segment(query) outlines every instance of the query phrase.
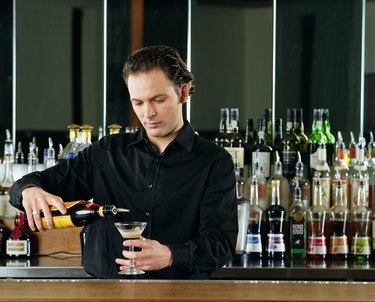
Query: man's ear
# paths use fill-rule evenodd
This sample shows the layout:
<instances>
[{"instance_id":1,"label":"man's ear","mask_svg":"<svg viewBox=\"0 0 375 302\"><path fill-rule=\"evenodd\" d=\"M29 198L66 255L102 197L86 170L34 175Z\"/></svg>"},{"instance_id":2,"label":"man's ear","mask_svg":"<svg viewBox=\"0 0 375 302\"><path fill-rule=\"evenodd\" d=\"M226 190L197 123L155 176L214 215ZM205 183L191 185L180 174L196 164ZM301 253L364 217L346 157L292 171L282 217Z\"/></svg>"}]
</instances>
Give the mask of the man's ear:
<instances>
[{"instance_id":1,"label":"man's ear","mask_svg":"<svg viewBox=\"0 0 375 302\"><path fill-rule=\"evenodd\" d=\"M180 87L181 91L181 94L180 101L182 104L186 102L189 96L189 85L190 84L186 83L184 84Z\"/></svg>"}]
</instances>

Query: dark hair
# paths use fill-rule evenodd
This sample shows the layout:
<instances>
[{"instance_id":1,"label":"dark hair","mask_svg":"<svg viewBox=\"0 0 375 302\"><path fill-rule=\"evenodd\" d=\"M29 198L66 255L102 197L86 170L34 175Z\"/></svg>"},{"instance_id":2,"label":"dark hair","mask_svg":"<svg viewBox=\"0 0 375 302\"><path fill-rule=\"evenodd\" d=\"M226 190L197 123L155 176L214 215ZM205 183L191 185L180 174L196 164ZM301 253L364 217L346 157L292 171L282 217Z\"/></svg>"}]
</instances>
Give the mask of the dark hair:
<instances>
[{"instance_id":1,"label":"dark hair","mask_svg":"<svg viewBox=\"0 0 375 302\"><path fill-rule=\"evenodd\" d=\"M165 72L166 76L178 87L186 83L190 85L189 91L189 95L192 95L194 91L194 86L192 82L194 78L193 74L189 71L185 63L180 56L176 49L168 46L160 45L151 46L142 48L133 52L126 60L123 67L122 74L125 83L127 83L129 75L140 72L146 72L155 69L160 69Z\"/></svg>"}]
</instances>

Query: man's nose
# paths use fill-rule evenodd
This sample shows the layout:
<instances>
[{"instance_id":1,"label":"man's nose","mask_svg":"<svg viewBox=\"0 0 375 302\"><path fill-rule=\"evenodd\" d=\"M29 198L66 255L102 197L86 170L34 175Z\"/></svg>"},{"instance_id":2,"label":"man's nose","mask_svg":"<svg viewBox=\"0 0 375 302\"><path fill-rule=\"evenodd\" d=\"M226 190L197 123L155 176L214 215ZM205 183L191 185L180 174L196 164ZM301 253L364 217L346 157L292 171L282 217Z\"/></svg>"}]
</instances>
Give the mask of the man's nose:
<instances>
[{"instance_id":1,"label":"man's nose","mask_svg":"<svg viewBox=\"0 0 375 302\"><path fill-rule=\"evenodd\" d=\"M150 104L151 105L146 105L145 108L145 112L146 118L150 118L156 115L156 112L153 106Z\"/></svg>"}]
</instances>

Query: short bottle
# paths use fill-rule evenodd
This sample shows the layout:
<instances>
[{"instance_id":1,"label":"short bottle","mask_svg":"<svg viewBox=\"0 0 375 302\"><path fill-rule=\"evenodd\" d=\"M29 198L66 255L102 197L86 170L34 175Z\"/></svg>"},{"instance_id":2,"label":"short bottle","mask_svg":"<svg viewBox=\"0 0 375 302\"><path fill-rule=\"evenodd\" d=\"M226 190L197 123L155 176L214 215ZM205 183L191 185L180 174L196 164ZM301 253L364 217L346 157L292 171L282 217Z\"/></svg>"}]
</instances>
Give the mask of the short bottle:
<instances>
[{"instance_id":1,"label":"short bottle","mask_svg":"<svg viewBox=\"0 0 375 302\"><path fill-rule=\"evenodd\" d=\"M284 223L285 219L286 211L280 204L280 191L279 193L280 181L278 180L272 180L272 197L271 206L266 209L266 217L268 229L267 235L267 239L266 250L268 259L273 260L285 260L285 254L284 227Z\"/></svg>"},{"instance_id":2,"label":"short bottle","mask_svg":"<svg viewBox=\"0 0 375 302\"><path fill-rule=\"evenodd\" d=\"M102 206L98 204L82 200L77 201L65 202L64 204L67 209L67 212L64 216L56 207L51 207L51 212L53 219L55 229L59 229L73 227L79 227L87 225L103 217L108 217L113 216L120 212L128 212L128 209L121 208L117 208L113 205L106 205ZM48 229L47 223L43 212L40 212L42 223L44 228Z\"/></svg>"},{"instance_id":3,"label":"short bottle","mask_svg":"<svg viewBox=\"0 0 375 302\"><path fill-rule=\"evenodd\" d=\"M24 154L22 150L22 143L20 140L18 143L17 153L16 151L15 158L15 164L23 164L24 162Z\"/></svg>"},{"instance_id":4,"label":"short bottle","mask_svg":"<svg viewBox=\"0 0 375 302\"><path fill-rule=\"evenodd\" d=\"M301 190L297 182L294 186L294 199L289 209L289 221L290 255L292 259L304 259L306 256L306 209L303 204L301 197Z\"/></svg>"},{"instance_id":5,"label":"short bottle","mask_svg":"<svg viewBox=\"0 0 375 302\"><path fill-rule=\"evenodd\" d=\"M332 233L330 239L329 251L329 255L332 260L347 260L349 251L348 245L347 230L347 223L349 219L349 212L346 206L346 193L343 184L338 177L335 184L335 204L331 209L329 215L329 220L332 229Z\"/></svg>"},{"instance_id":6,"label":"short bottle","mask_svg":"<svg viewBox=\"0 0 375 302\"><path fill-rule=\"evenodd\" d=\"M259 206L258 199L258 186L257 179L254 175L251 182L250 197L250 203L248 221L247 235L246 246L246 253L250 260L257 260L262 258L262 254L263 250L262 245L262 229L263 213L263 209Z\"/></svg>"},{"instance_id":7,"label":"short bottle","mask_svg":"<svg viewBox=\"0 0 375 302\"><path fill-rule=\"evenodd\" d=\"M6 256L12 258L21 258L30 257L32 254L32 238L30 232L26 229L26 225L25 216L23 212L17 212L15 219L15 227L13 231L9 235L6 241Z\"/></svg>"},{"instance_id":8,"label":"short bottle","mask_svg":"<svg viewBox=\"0 0 375 302\"><path fill-rule=\"evenodd\" d=\"M365 181L362 179L360 179L358 191L358 204L352 209L351 214L351 218L353 231L353 235L352 239L350 252L353 257L354 261L360 262L369 260L371 253L371 241L369 233L370 222L371 216L371 210L368 208L366 200L366 192Z\"/></svg>"},{"instance_id":9,"label":"short bottle","mask_svg":"<svg viewBox=\"0 0 375 302\"><path fill-rule=\"evenodd\" d=\"M309 234L308 233L307 255L309 260L314 261L320 261L325 260L327 254L327 250L325 233L326 213L326 209L323 205L321 184L319 177L315 177L313 180L314 184L313 189L314 187L313 204L308 211L307 214Z\"/></svg>"}]
</instances>

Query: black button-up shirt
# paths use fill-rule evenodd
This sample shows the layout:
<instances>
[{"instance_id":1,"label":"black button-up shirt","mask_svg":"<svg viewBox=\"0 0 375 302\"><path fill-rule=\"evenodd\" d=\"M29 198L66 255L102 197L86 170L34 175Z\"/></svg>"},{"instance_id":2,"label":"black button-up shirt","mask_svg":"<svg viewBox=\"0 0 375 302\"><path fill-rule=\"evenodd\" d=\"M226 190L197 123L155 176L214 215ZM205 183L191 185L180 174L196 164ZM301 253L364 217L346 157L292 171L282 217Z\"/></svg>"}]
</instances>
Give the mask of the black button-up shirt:
<instances>
[{"instance_id":1,"label":"black button-up shirt","mask_svg":"<svg viewBox=\"0 0 375 302\"><path fill-rule=\"evenodd\" d=\"M81 199L88 200L92 198L94 202L102 205L107 204L128 208L130 212L99 220L86 227L85 232L86 240L83 257L85 270L97 278L124 278L117 274L119 268L114 259L122 256L123 240L113 224L117 221L144 221L148 223L142 236L155 240L170 247L173 259L172 267L148 273L147 278L190 278L207 276L230 260L234 252L237 234L237 213L235 197L235 179L233 162L228 152L209 141L196 135L190 124L186 120L183 128L174 141L170 143L162 154L158 154L156 148L148 140L144 128L134 134L120 134L107 136L78 153L77 157L66 161L42 172L36 172L26 175L14 184L10 193L10 202L14 206L22 210L22 190L27 187L38 186L51 193L62 197L64 201Z\"/></svg>"}]
</instances>

